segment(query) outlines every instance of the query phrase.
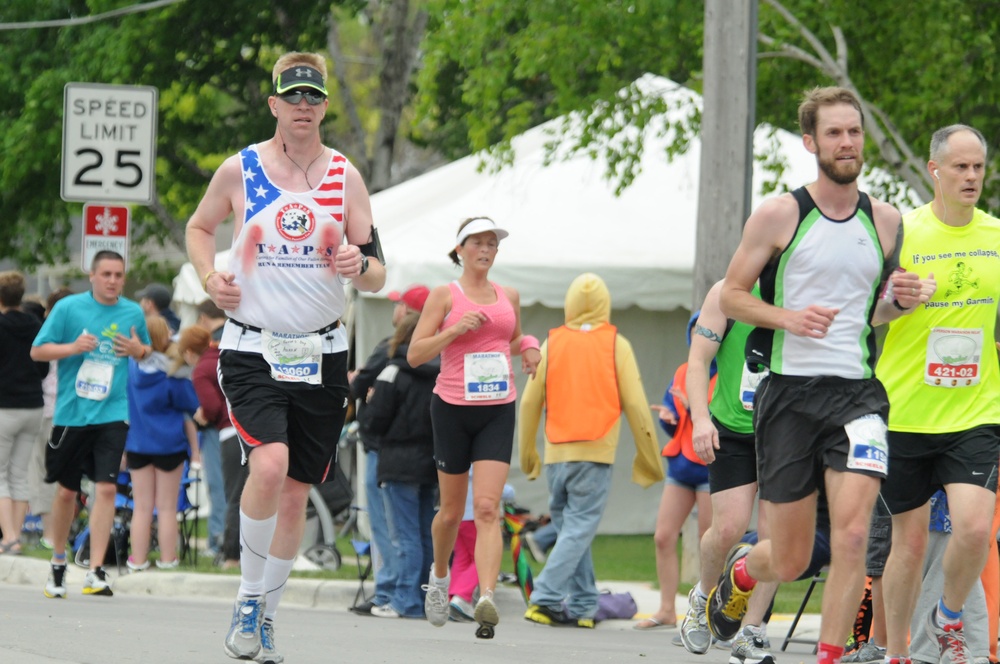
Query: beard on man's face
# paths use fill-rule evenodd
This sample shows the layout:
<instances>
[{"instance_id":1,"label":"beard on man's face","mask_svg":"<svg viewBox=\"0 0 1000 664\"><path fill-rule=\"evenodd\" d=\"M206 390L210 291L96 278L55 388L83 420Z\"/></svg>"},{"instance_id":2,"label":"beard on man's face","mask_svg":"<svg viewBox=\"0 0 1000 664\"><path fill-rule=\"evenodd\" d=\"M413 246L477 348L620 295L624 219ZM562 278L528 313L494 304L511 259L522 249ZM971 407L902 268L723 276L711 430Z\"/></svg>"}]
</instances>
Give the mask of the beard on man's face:
<instances>
[{"instance_id":1,"label":"beard on man's face","mask_svg":"<svg viewBox=\"0 0 1000 664\"><path fill-rule=\"evenodd\" d=\"M822 172L833 181L838 184L844 185L854 183L859 176L864 162L862 156L858 155L854 161L846 162L841 162L834 158L827 158L817 153L817 163Z\"/></svg>"}]
</instances>

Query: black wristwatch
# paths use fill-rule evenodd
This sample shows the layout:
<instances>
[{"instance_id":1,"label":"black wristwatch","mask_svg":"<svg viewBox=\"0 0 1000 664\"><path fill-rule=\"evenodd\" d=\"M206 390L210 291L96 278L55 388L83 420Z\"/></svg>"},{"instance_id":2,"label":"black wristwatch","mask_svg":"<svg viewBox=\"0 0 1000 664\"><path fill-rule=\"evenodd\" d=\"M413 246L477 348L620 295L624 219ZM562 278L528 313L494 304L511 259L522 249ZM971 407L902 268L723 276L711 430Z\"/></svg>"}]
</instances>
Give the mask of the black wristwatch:
<instances>
[{"instance_id":1,"label":"black wristwatch","mask_svg":"<svg viewBox=\"0 0 1000 664\"><path fill-rule=\"evenodd\" d=\"M364 274L369 268L369 258L366 256L362 256L362 263L360 271L359 276Z\"/></svg>"}]
</instances>

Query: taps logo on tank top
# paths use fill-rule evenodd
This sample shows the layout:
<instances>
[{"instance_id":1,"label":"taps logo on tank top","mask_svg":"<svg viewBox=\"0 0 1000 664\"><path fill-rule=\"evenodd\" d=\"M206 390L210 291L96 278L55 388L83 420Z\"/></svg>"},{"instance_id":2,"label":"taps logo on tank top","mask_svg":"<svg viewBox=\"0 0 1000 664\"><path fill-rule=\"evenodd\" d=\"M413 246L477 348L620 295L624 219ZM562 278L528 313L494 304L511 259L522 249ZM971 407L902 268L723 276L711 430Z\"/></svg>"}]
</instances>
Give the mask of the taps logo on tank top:
<instances>
[{"instance_id":1,"label":"taps logo on tank top","mask_svg":"<svg viewBox=\"0 0 1000 664\"><path fill-rule=\"evenodd\" d=\"M276 224L279 234L286 239L292 241L300 241L309 237L315 229L316 223L313 212L307 207L298 203L290 203L279 210L276 216Z\"/></svg>"}]
</instances>

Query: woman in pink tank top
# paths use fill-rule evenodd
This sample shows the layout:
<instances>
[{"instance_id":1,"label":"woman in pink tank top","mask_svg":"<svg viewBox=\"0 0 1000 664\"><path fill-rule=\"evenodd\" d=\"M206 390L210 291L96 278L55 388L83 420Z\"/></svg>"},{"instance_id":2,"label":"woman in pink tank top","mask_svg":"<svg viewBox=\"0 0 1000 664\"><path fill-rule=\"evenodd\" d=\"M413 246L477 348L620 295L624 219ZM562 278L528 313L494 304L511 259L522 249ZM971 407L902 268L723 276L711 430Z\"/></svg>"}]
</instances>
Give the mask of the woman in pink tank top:
<instances>
[{"instance_id":1,"label":"woman in pink tank top","mask_svg":"<svg viewBox=\"0 0 1000 664\"><path fill-rule=\"evenodd\" d=\"M515 392L511 355L522 355L522 371L533 376L540 358L537 339L521 332L518 291L495 284L488 279L501 240L509 235L488 217L470 218L460 225L451 259L463 269L460 278L448 285L435 287L428 297L407 352L407 361L415 367L441 355L441 366L431 407L441 506L432 523L433 557L425 601L426 618L435 626L444 626L451 614L461 620L467 613L448 603L449 564L465 509L470 467L474 468L472 484L474 518L477 532L476 561L481 596L473 612L479 638L491 638L499 618L493 598L502 554L500 497L509 471L515 423Z\"/></svg>"}]
</instances>

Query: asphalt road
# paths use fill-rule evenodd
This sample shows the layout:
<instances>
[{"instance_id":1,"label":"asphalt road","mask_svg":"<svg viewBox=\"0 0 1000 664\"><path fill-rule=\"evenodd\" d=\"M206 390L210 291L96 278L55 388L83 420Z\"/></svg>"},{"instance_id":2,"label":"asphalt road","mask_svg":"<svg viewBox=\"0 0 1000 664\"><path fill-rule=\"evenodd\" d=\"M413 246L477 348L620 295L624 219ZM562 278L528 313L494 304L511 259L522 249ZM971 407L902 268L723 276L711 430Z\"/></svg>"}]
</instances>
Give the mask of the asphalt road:
<instances>
[{"instance_id":1,"label":"asphalt road","mask_svg":"<svg viewBox=\"0 0 1000 664\"><path fill-rule=\"evenodd\" d=\"M606 621L593 630L537 626L522 619L523 604L501 603L501 620L495 640L476 640L473 625L454 623L436 629L424 621L356 616L345 609L309 608L282 605L276 621L276 643L289 664L451 663L502 664L536 662L546 664L615 662L676 662L682 664L726 664L730 652L714 649L699 657L669 643L677 630L642 633L631 629L631 621ZM170 663L198 664L230 662L222 647L232 607L230 600L211 597L156 597L139 594L118 594L114 597L84 597L72 592L67 600L45 599L38 586L0 585L0 662L14 664L72 663L83 664ZM811 646L791 644L788 653L776 653L781 664L812 660Z\"/></svg>"}]
</instances>

